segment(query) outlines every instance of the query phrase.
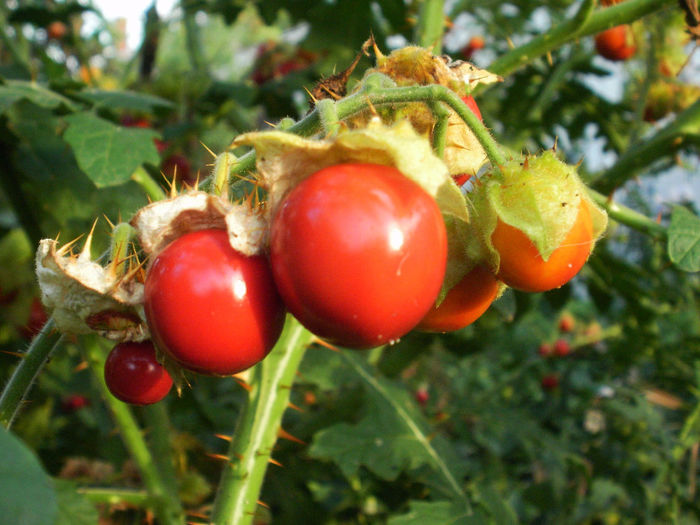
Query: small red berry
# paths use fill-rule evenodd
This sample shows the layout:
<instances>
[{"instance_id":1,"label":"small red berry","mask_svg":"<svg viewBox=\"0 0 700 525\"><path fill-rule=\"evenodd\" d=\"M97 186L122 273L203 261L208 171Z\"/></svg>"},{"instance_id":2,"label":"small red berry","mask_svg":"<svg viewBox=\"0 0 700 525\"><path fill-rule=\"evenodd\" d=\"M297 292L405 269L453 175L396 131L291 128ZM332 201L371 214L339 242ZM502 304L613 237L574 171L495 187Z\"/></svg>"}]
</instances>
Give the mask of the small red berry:
<instances>
[{"instance_id":1,"label":"small red berry","mask_svg":"<svg viewBox=\"0 0 700 525\"><path fill-rule=\"evenodd\" d=\"M540 356L545 357L550 357L552 354L553 348L552 350L552 345L548 343L541 343L538 349L538 352Z\"/></svg>"},{"instance_id":2,"label":"small red berry","mask_svg":"<svg viewBox=\"0 0 700 525\"><path fill-rule=\"evenodd\" d=\"M426 388L419 388L415 393L415 398L418 404L422 406L425 406L429 399L429 394Z\"/></svg>"},{"instance_id":3,"label":"small red berry","mask_svg":"<svg viewBox=\"0 0 700 525\"><path fill-rule=\"evenodd\" d=\"M171 389L173 382L171 377L167 370L158 362L154 346L150 340L142 342L125 342L117 344L110 352L106 360L104 368L104 376L107 387L114 396L124 402L137 405L146 405L155 403L163 399Z\"/></svg>"},{"instance_id":4,"label":"small red berry","mask_svg":"<svg viewBox=\"0 0 700 525\"><path fill-rule=\"evenodd\" d=\"M558 339L554 344L553 348L556 355L560 357L564 357L570 353L570 345L566 340L562 339Z\"/></svg>"},{"instance_id":5,"label":"small red berry","mask_svg":"<svg viewBox=\"0 0 700 525\"><path fill-rule=\"evenodd\" d=\"M543 390L550 391L556 389L559 385L559 379L557 375L553 374L549 374L542 377L541 382L541 386Z\"/></svg>"},{"instance_id":6,"label":"small red berry","mask_svg":"<svg viewBox=\"0 0 700 525\"><path fill-rule=\"evenodd\" d=\"M575 325L575 319L569 314L564 314L560 319L558 327L561 332L567 333L572 331Z\"/></svg>"},{"instance_id":7,"label":"small red berry","mask_svg":"<svg viewBox=\"0 0 700 525\"><path fill-rule=\"evenodd\" d=\"M68 396L61 401L61 408L62 412L68 414L76 412L89 405L90 403L89 399L82 395L78 394L73 394Z\"/></svg>"},{"instance_id":8,"label":"small red berry","mask_svg":"<svg viewBox=\"0 0 700 525\"><path fill-rule=\"evenodd\" d=\"M628 25L624 25L615 26L596 35L595 40L595 44L598 54L607 59L613 61L624 61L633 56L636 52L636 47L632 39L631 31Z\"/></svg>"}]
</instances>

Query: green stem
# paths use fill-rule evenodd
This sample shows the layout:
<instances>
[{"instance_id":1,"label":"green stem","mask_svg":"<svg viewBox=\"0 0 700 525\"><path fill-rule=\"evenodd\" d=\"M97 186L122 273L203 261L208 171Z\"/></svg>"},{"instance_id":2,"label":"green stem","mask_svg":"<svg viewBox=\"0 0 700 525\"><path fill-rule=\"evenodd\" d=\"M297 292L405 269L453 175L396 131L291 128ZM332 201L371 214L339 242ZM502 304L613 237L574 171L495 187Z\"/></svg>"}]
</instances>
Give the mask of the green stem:
<instances>
[{"instance_id":1,"label":"green stem","mask_svg":"<svg viewBox=\"0 0 700 525\"><path fill-rule=\"evenodd\" d=\"M442 103L432 103L430 105L432 111L436 118L436 122L433 131L433 148L439 157L443 158L445 149L448 126L449 113Z\"/></svg>"},{"instance_id":2,"label":"green stem","mask_svg":"<svg viewBox=\"0 0 700 525\"><path fill-rule=\"evenodd\" d=\"M322 99L317 102L315 108L319 115L322 128L326 137L337 135L340 129L340 123L335 102L331 99Z\"/></svg>"},{"instance_id":3,"label":"green stem","mask_svg":"<svg viewBox=\"0 0 700 525\"><path fill-rule=\"evenodd\" d=\"M152 502L147 492L127 489L107 488L78 488L77 492L84 496L92 502L98 504L114 505L124 503L140 507L147 507Z\"/></svg>"},{"instance_id":4,"label":"green stem","mask_svg":"<svg viewBox=\"0 0 700 525\"><path fill-rule=\"evenodd\" d=\"M129 245L136 233L135 229L128 223L119 223L114 228L112 232L110 250L110 257L114 264L114 268L117 275L121 276L125 274L128 267L126 261L129 249Z\"/></svg>"},{"instance_id":5,"label":"green stem","mask_svg":"<svg viewBox=\"0 0 700 525\"><path fill-rule=\"evenodd\" d=\"M49 319L37 336L32 341L28 349L7 383L0 397L0 422L6 429L11 426L22 402L39 372L46 362L51 352L61 344L63 337L60 333L54 330L54 319Z\"/></svg>"},{"instance_id":6,"label":"green stem","mask_svg":"<svg viewBox=\"0 0 700 525\"><path fill-rule=\"evenodd\" d=\"M665 240L667 237L667 231L666 227L643 215L625 206L619 204L606 197L606 196L589 188L589 194L594 201L606 211L610 218L618 222L659 240Z\"/></svg>"},{"instance_id":7,"label":"green stem","mask_svg":"<svg viewBox=\"0 0 700 525\"><path fill-rule=\"evenodd\" d=\"M290 316L280 339L270 355L252 370L249 397L237 426L229 452L229 460L224 469L214 505L212 523L219 525L246 525L252 523L257 508L259 495L268 463L281 426L282 417L288 405L291 389L297 370L305 351L313 336Z\"/></svg>"},{"instance_id":8,"label":"green stem","mask_svg":"<svg viewBox=\"0 0 700 525\"><path fill-rule=\"evenodd\" d=\"M141 165L134 172L131 176L131 179L137 183L142 188L144 192L152 201L156 201L164 199L166 195L161 187L146 171Z\"/></svg>"},{"instance_id":9,"label":"green stem","mask_svg":"<svg viewBox=\"0 0 700 525\"><path fill-rule=\"evenodd\" d=\"M172 431L166 403L163 401L143 407L145 419L149 424L148 435L155 462L169 493L174 494L178 494L178 488L176 471L174 463L174 457L171 437Z\"/></svg>"},{"instance_id":10,"label":"green stem","mask_svg":"<svg viewBox=\"0 0 700 525\"><path fill-rule=\"evenodd\" d=\"M444 0L423 0L420 8L418 22L416 28L416 34L414 40L421 46L427 48L431 48L435 55L440 55L442 51L442 39L445 25Z\"/></svg>"},{"instance_id":11,"label":"green stem","mask_svg":"<svg viewBox=\"0 0 700 525\"><path fill-rule=\"evenodd\" d=\"M595 34L614 26L626 23L630 23L642 17L677 3L677 0L631 0L603 9L593 12L594 0L584 0L574 18L563 23L497 59L488 68L490 72L505 76L558 48L563 44L585 36Z\"/></svg>"},{"instance_id":12,"label":"green stem","mask_svg":"<svg viewBox=\"0 0 700 525\"><path fill-rule=\"evenodd\" d=\"M195 9L187 5L193 2L181 2L185 14L183 18L185 33L187 51L192 69L196 72L206 72L206 61L202 53L203 47L201 43L200 33L200 29L195 19Z\"/></svg>"},{"instance_id":13,"label":"green stem","mask_svg":"<svg viewBox=\"0 0 700 525\"><path fill-rule=\"evenodd\" d=\"M692 137L700 132L700 100L698 100L652 137L629 148L625 152L610 169L593 181L593 186L601 192L608 194L628 180L634 177L638 171L649 166L657 160L666 156L686 145L688 137Z\"/></svg>"},{"instance_id":14,"label":"green stem","mask_svg":"<svg viewBox=\"0 0 700 525\"><path fill-rule=\"evenodd\" d=\"M85 357L106 403L120 431L124 443L131 456L139 469L145 486L153 502L153 509L160 523L165 524L184 524L184 513L176 493L171 491L168 483L164 480L148 447L140 429L129 406L115 398L108 389L104 379L105 352L96 337L85 337L83 346Z\"/></svg>"}]
</instances>

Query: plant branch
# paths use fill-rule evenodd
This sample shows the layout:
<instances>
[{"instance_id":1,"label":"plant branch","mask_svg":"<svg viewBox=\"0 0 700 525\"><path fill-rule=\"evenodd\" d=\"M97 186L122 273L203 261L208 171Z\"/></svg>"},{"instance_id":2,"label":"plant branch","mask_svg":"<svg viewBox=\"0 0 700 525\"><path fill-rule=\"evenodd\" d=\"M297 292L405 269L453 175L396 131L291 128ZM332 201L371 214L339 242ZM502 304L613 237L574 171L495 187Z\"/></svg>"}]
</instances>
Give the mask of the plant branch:
<instances>
[{"instance_id":1,"label":"plant branch","mask_svg":"<svg viewBox=\"0 0 700 525\"><path fill-rule=\"evenodd\" d=\"M229 451L229 460L224 469L214 505L212 523L219 525L247 525L252 523L257 508L259 495L268 463L281 426L282 417L288 405L291 389L297 370L305 351L313 336L290 316L282 336L273 350L263 361L252 369L249 397L238 423Z\"/></svg>"},{"instance_id":2,"label":"plant branch","mask_svg":"<svg viewBox=\"0 0 700 525\"><path fill-rule=\"evenodd\" d=\"M161 187L146 171L143 166L139 166L131 176L131 179L137 183L143 190L146 195L153 201L161 200L165 198L165 193Z\"/></svg>"},{"instance_id":3,"label":"plant branch","mask_svg":"<svg viewBox=\"0 0 700 525\"><path fill-rule=\"evenodd\" d=\"M559 25L499 58L488 67L490 72L505 76L558 48L565 43L590 35L595 34L614 26L632 22L644 16L676 4L677 0L631 0L593 12L595 4L594 0L584 0L574 18Z\"/></svg>"},{"instance_id":4,"label":"plant branch","mask_svg":"<svg viewBox=\"0 0 700 525\"><path fill-rule=\"evenodd\" d=\"M606 211L609 217L618 222L650 236L655 239L664 240L667 238L667 231L666 227L643 215L623 205L619 204L608 198L604 195L589 188L589 194L594 201Z\"/></svg>"},{"instance_id":5,"label":"plant branch","mask_svg":"<svg viewBox=\"0 0 700 525\"><path fill-rule=\"evenodd\" d=\"M51 352L61 344L63 337L60 333L54 330L54 319L50 319L33 339L29 347L7 383L0 397L0 423L6 428L10 428L22 402L29 391L35 378L46 362Z\"/></svg>"},{"instance_id":6,"label":"plant branch","mask_svg":"<svg viewBox=\"0 0 700 525\"><path fill-rule=\"evenodd\" d=\"M421 46L427 48L431 48L434 54L439 55L442 51L442 39L445 25L444 0L423 0L421 4L415 36L414 40Z\"/></svg>"},{"instance_id":7,"label":"plant branch","mask_svg":"<svg viewBox=\"0 0 700 525\"><path fill-rule=\"evenodd\" d=\"M649 166L655 161L692 142L692 137L700 132L700 100L698 100L667 125L650 138L627 149L614 165L593 181L592 186L601 192L606 194L611 192L636 175L638 171Z\"/></svg>"}]
</instances>

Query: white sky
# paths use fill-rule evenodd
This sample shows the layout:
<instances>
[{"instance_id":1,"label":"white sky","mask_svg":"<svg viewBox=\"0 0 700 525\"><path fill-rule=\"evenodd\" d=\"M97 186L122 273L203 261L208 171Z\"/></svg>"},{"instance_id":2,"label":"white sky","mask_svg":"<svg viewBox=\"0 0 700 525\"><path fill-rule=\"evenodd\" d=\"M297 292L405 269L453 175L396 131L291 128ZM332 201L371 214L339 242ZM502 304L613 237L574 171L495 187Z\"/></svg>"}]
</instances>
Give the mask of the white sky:
<instances>
[{"instance_id":1,"label":"white sky","mask_svg":"<svg viewBox=\"0 0 700 525\"><path fill-rule=\"evenodd\" d=\"M146 11L152 6L152 1L140 0L92 0L92 4L101 12L106 19L111 21L120 18L125 18L127 21L127 43L130 49L135 49L140 45L142 36L144 17ZM160 17L167 17L176 5L179 0L156 0L156 8Z\"/></svg>"}]
</instances>

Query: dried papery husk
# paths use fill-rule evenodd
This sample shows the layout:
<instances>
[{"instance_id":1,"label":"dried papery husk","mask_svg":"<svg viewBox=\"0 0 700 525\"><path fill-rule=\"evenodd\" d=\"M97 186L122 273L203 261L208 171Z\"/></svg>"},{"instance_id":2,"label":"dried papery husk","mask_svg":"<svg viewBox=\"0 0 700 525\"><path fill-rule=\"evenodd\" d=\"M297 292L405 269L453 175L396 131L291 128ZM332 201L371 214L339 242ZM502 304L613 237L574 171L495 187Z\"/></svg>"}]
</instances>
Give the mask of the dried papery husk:
<instances>
[{"instance_id":1,"label":"dried papery husk","mask_svg":"<svg viewBox=\"0 0 700 525\"><path fill-rule=\"evenodd\" d=\"M248 256L261 253L265 245L268 228L262 206L255 206L250 202L232 203L223 197L194 190L149 205L139 210L130 223L136 230L141 247L150 256L157 254L173 241L184 234L205 229L222 229L228 231L231 247Z\"/></svg>"},{"instance_id":2,"label":"dried papery husk","mask_svg":"<svg viewBox=\"0 0 700 525\"><path fill-rule=\"evenodd\" d=\"M461 97L467 95L478 85L502 81L501 77L463 61L451 61L445 57L433 55L430 50L416 46L409 46L396 50L386 57L375 46L374 50L377 58L377 65L366 72L363 82L358 86L357 90L365 89L364 82L373 79L378 72L390 78L399 86L426 85L437 84L449 88ZM476 174L487 161L487 156L483 148L472 131L453 110L449 108L448 126L443 157L450 174ZM435 124L435 118L430 108L423 102L375 108L385 122L393 122L407 117L418 133L430 137ZM369 111L348 121L352 127L363 127L372 113Z\"/></svg>"},{"instance_id":3,"label":"dried papery husk","mask_svg":"<svg viewBox=\"0 0 700 525\"><path fill-rule=\"evenodd\" d=\"M136 277L137 270L121 275L116 271L117 260L105 267L90 259L90 237L79 255L70 254L70 246L58 247L58 241L46 238L40 242L36 255L36 272L41 292L42 302L54 318L57 329L64 333L79 334L95 332L109 339L117 341L139 341L149 338L149 333L145 323L139 314L140 306L143 301L143 285Z\"/></svg>"},{"instance_id":4,"label":"dried papery husk","mask_svg":"<svg viewBox=\"0 0 700 525\"><path fill-rule=\"evenodd\" d=\"M474 206L474 230L479 232L493 270L498 271L499 257L491 242L491 237L499 220L520 230L533 242L544 261L561 245L576 221L582 201L587 205L592 221L593 243L602 235L607 225L607 214L591 199L585 186L578 176L576 168L559 160L553 151L546 151L538 156L529 156L521 160L513 160L500 167L501 176L484 176L470 197Z\"/></svg>"},{"instance_id":5,"label":"dried papery husk","mask_svg":"<svg viewBox=\"0 0 700 525\"><path fill-rule=\"evenodd\" d=\"M416 132L409 122L401 121L392 126L386 126L378 119L373 119L365 128L341 131L337 136L323 140L308 139L280 131L270 131L247 133L236 138L233 145L251 145L255 147L258 183L267 190L267 214L270 219L284 199L288 192L308 176L326 167L346 163L370 163L395 167L407 177L417 183L435 199L442 212L448 235L448 262L445 286L449 290L473 265L467 259L464 247L468 229L469 216L464 196L451 178L443 161L435 155L428 140Z\"/></svg>"}]
</instances>

